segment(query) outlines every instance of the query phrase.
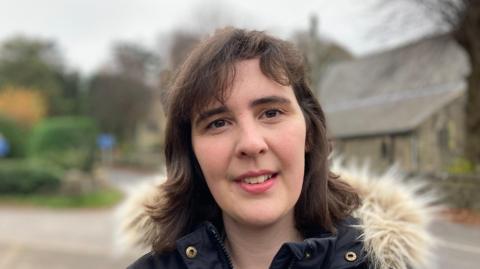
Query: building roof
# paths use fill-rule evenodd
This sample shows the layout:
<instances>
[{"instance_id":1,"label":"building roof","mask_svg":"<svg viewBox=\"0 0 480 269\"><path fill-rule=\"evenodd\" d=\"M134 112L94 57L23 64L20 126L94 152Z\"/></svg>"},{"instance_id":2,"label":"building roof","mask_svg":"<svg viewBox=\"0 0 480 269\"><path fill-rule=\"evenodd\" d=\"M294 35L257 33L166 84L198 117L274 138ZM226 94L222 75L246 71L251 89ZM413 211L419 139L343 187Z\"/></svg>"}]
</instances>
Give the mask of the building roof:
<instances>
[{"instance_id":1,"label":"building roof","mask_svg":"<svg viewBox=\"0 0 480 269\"><path fill-rule=\"evenodd\" d=\"M351 137L391 133L406 132L414 129L434 113L458 97L464 94L466 89L465 78L470 70L467 56L460 46L447 36L443 35L428 39L403 47L373 55L357 60L334 65L326 73L320 85L319 98L326 115L329 124L330 130L334 137Z\"/></svg>"}]
</instances>

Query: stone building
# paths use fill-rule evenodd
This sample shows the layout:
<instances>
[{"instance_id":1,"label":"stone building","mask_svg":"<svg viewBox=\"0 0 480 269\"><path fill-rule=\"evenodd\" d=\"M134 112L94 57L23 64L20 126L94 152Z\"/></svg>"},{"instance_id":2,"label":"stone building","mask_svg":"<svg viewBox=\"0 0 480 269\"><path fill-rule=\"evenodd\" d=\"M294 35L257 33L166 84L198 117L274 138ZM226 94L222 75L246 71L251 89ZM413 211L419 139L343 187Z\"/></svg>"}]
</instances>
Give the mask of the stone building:
<instances>
[{"instance_id":1,"label":"stone building","mask_svg":"<svg viewBox=\"0 0 480 269\"><path fill-rule=\"evenodd\" d=\"M422 40L403 47L332 66L326 73L320 83L318 95L326 114L331 136L335 142L335 152L346 159L369 160L372 167L382 170L396 163L404 172L437 172L446 171L455 162L463 157L465 136L466 77L469 72L468 58L462 48L446 34Z\"/></svg>"}]
</instances>

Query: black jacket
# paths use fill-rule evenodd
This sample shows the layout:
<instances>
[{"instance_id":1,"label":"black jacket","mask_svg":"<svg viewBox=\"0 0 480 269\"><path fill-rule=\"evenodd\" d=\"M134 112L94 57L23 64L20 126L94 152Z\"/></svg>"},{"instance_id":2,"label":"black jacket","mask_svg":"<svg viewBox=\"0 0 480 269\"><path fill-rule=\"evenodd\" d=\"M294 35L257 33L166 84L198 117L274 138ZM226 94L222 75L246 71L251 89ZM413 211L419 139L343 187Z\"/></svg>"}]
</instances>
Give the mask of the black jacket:
<instances>
[{"instance_id":1,"label":"black jacket","mask_svg":"<svg viewBox=\"0 0 480 269\"><path fill-rule=\"evenodd\" d=\"M338 233L334 235L319 231L306 234L306 240L301 243L289 243L282 246L272 263L272 268L287 268L291 265L295 268L366 268L373 267L381 269L431 268L433 239L427 228L435 210L430 204L437 198L428 194L418 181L403 182L401 175L391 171L379 177L370 175L366 170L341 168L334 162L331 170L359 191L363 205L354 212L354 216L360 220L356 228L351 227L354 220L350 219L337 227ZM177 250L170 253L158 254L147 254L130 266L131 269L144 268L228 268L229 260L224 249L221 236L211 224L201 224L196 230L177 241ZM133 246L140 246L143 253L152 247L164 228L152 218L151 213L143 205L163 200L161 183L151 182L138 187L119 208L116 215L119 218L117 248L129 252L138 250Z\"/></svg>"},{"instance_id":2,"label":"black jacket","mask_svg":"<svg viewBox=\"0 0 480 269\"><path fill-rule=\"evenodd\" d=\"M368 268L367 261L362 242L359 238L361 234L359 230L351 226L357 224L356 219L350 218L337 227L337 233L333 234L322 230L316 231L301 243L285 243L280 249L271 263L270 269L290 268L307 269L319 268L326 269L361 269ZM223 243L223 237L211 223L204 223L191 233L179 239L176 243L176 250L168 253L160 254L148 253L131 265L128 269L158 269L162 268L174 269L178 268L199 269L226 269L233 268L228 254Z\"/></svg>"}]
</instances>

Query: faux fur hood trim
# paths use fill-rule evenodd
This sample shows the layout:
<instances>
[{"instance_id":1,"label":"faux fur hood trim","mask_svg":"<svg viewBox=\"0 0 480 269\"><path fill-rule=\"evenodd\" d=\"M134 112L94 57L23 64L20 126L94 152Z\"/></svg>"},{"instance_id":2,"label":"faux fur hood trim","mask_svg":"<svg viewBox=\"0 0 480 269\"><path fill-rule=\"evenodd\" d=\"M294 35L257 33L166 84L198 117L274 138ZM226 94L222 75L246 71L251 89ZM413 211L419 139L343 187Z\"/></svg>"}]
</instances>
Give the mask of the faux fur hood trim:
<instances>
[{"instance_id":1,"label":"faux fur hood trim","mask_svg":"<svg viewBox=\"0 0 480 269\"><path fill-rule=\"evenodd\" d=\"M433 206L436 201L435 195L425 193L425 185L413 180L407 182L396 169L392 169L380 176L372 176L367 166L346 168L339 165L339 162L334 162L331 170L359 191L362 201L361 207L355 211L354 216L360 219L360 227L365 248L374 267L378 269L387 269L428 268L431 264L431 252L434 242L432 235L428 231L428 226L437 208ZM116 223L120 223L116 231L116 245L118 250L122 252L129 250L146 251L150 249L161 228L150 217L145 210L144 205L153 201L158 201L162 199L162 195L160 185L163 181L159 177L155 180L145 183L133 190L119 207L116 212Z\"/></svg>"},{"instance_id":2,"label":"faux fur hood trim","mask_svg":"<svg viewBox=\"0 0 480 269\"><path fill-rule=\"evenodd\" d=\"M345 181L358 190L363 204L354 212L354 216L361 220L360 227L363 232L362 236L364 243L364 247L368 254L374 268L383 269L431 268L433 261L432 253L435 241L433 236L427 228L440 209L438 196L430 190L425 182L420 179L407 180L396 168L392 168L380 176L376 176L371 173L368 164L362 167L356 166L342 167L339 161L335 161L332 166L332 171L337 174Z\"/></svg>"}]
</instances>

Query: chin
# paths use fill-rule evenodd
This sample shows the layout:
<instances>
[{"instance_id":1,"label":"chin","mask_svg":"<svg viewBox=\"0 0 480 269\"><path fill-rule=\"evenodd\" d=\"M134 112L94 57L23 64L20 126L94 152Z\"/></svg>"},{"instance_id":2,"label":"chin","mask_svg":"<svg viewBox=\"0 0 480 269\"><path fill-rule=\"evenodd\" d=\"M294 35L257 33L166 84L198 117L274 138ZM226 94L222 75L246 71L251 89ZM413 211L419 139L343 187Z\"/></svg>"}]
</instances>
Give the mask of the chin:
<instances>
[{"instance_id":1,"label":"chin","mask_svg":"<svg viewBox=\"0 0 480 269\"><path fill-rule=\"evenodd\" d=\"M286 216L278 213L268 212L256 212L249 215L245 215L241 217L238 221L243 224L247 226L261 228L263 228L271 226L282 221Z\"/></svg>"}]
</instances>

